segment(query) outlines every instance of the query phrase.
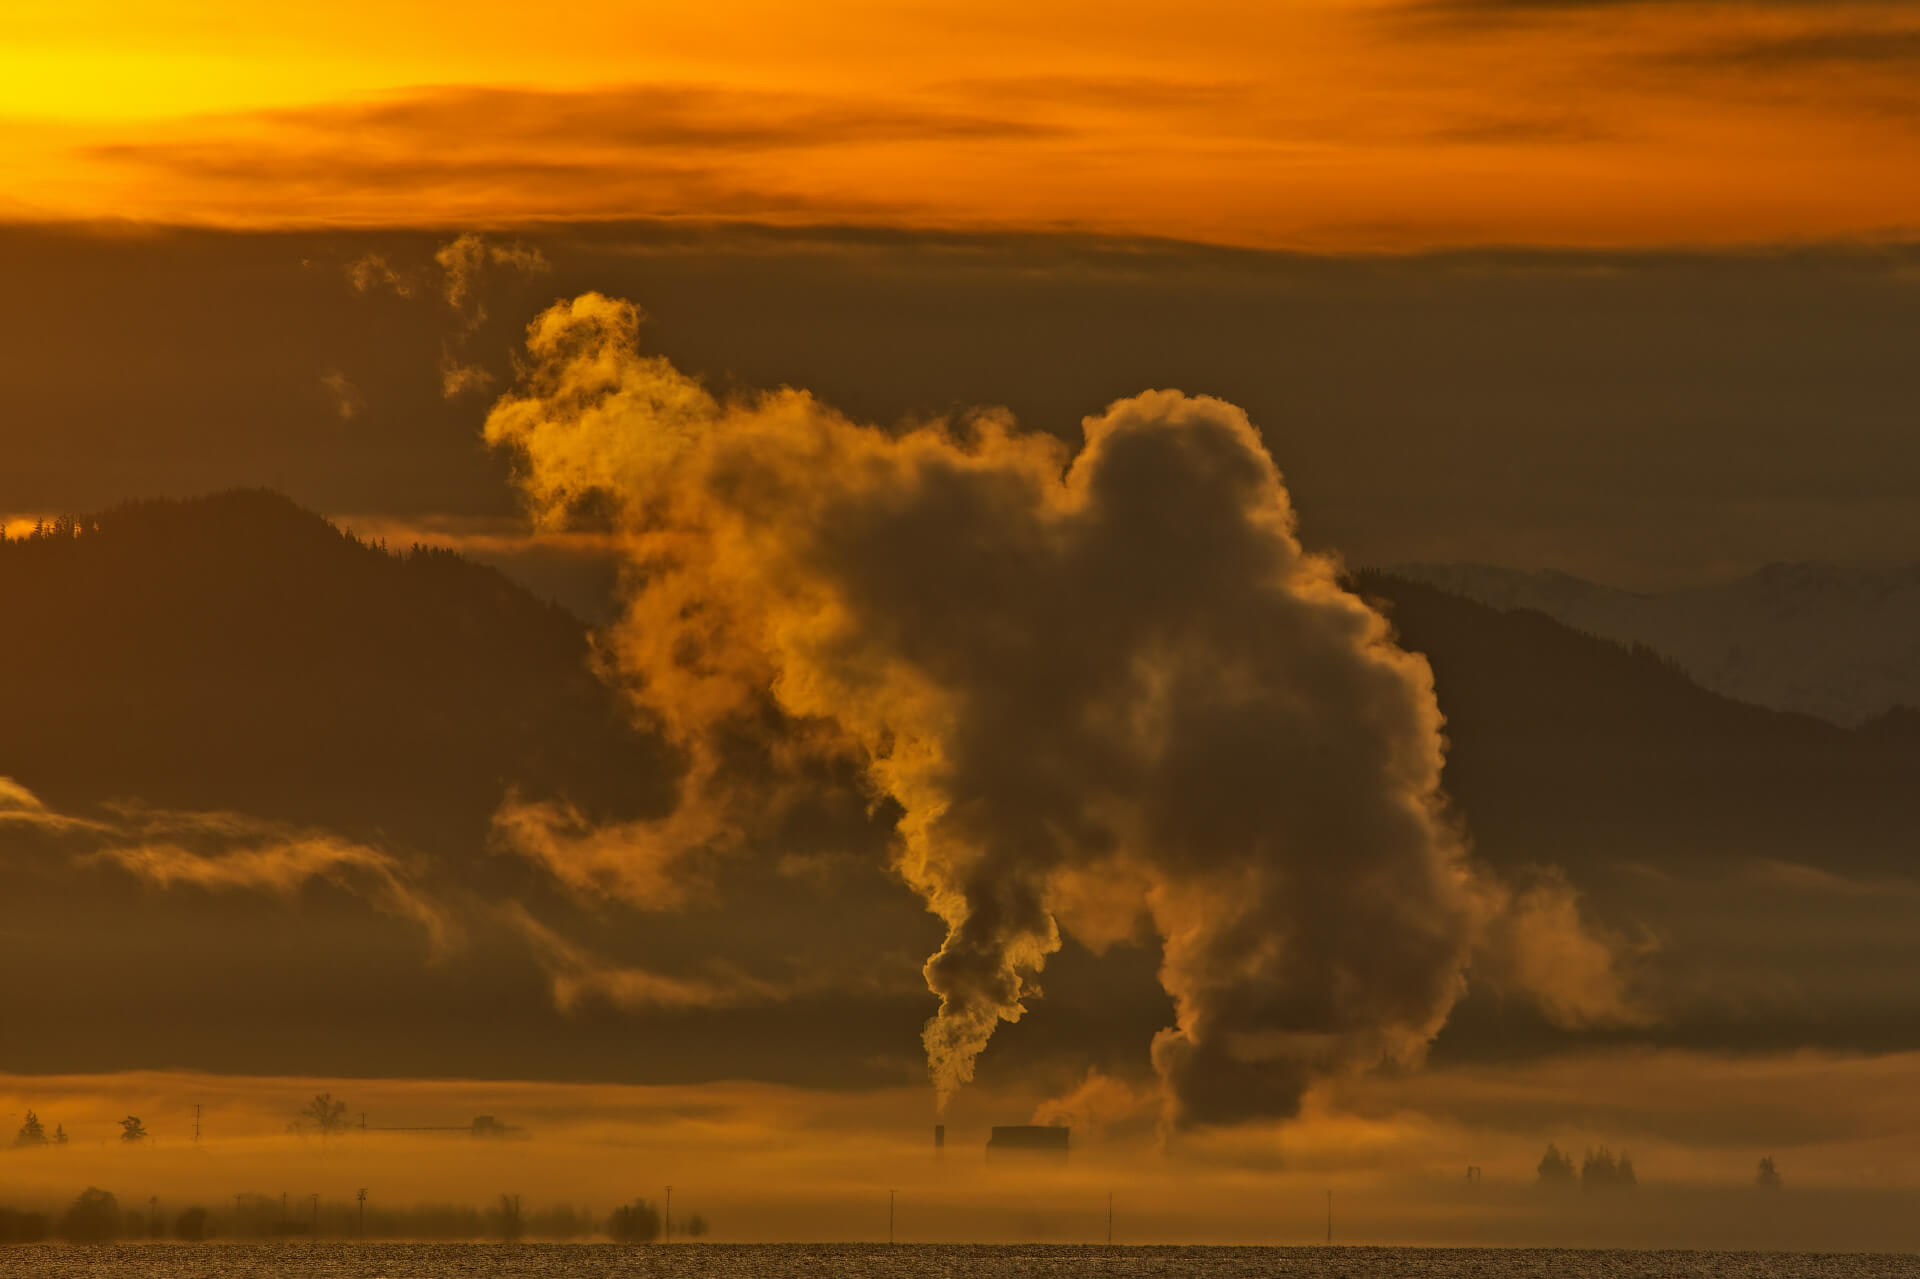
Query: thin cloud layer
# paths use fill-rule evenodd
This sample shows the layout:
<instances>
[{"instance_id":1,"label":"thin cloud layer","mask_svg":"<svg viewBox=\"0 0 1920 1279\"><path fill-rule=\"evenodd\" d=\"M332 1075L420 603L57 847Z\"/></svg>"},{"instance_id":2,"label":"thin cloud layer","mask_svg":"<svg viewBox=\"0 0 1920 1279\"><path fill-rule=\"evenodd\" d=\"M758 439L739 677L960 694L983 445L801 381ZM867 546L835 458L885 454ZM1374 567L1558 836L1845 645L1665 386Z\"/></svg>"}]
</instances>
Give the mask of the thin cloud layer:
<instances>
[{"instance_id":1,"label":"thin cloud layer","mask_svg":"<svg viewBox=\"0 0 1920 1279\"><path fill-rule=\"evenodd\" d=\"M836 41L817 64L790 56L817 36L714 5L684 16L679 46L656 24L626 34L647 56L615 57L629 14L607 15L568 67L532 68L511 49L466 62L453 52L408 79L352 82L213 104L140 105L129 120L43 110L15 123L24 174L13 218L112 217L236 226L503 227L639 217L922 229L1070 229L1264 247L1371 251L1459 245L1750 245L1821 237L1894 239L1910 228L1918 181L1884 160L1911 139L1911 3L1683 2L1665 0L1386 0L1379 4L1143 10L1139 22L1071 21L1028 46L970 12L861 15L866 39L915 51L906 59ZM526 66L513 86L495 83L501 65ZM369 263L368 283L394 287Z\"/></svg>"},{"instance_id":2,"label":"thin cloud layer","mask_svg":"<svg viewBox=\"0 0 1920 1279\"><path fill-rule=\"evenodd\" d=\"M445 884L430 863L411 864L387 851L325 831L300 829L235 813L171 811L134 804L109 805L105 820L58 813L12 779L0 777L0 833L10 826L61 838L70 864L83 868L112 867L162 891L240 892L290 899L312 884L327 884L358 897L375 910L419 926L433 959L446 962L464 949L475 929L504 929L549 978L554 1007L569 1014L594 999L628 1010L718 1008L777 1002L788 995L782 987L721 965L720 975L676 976L600 957L516 902L485 904ZM588 830L579 815L559 805L527 803L516 799L503 806L498 822L504 849L544 862L562 882L584 894L615 897L642 909L659 910L685 906L688 890L657 867L649 873L638 838L619 827ZM668 819L666 832L684 834L685 828Z\"/></svg>"},{"instance_id":3,"label":"thin cloud layer","mask_svg":"<svg viewBox=\"0 0 1920 1279\"><path fill-rule=\"evenodd\" d=\"M163 890L187 887L213 892L250 891L291 898L311 882L326 882L362 898L379 911L419 925L435 955L446 955L459 946L462 932L452 910L423 886L421 875L387 852L328 832L303 829L226 812L180 812L126 804L109 806L107 819L86 818L55 812L19 783L0 776L0 829L10 824L54 835L80 836L70 855L77 866L113 866Z\"/></svg>"},{"instance_id":4,"label":"thin cloud layer","mask_svg":"<svg viewBox=\"0 0 1920 1279\"><path fill-rule=\"evenodd\" d=\"M874 793L901 807L893 864L948 929L924 973L940 1005L923 1038L941 1101L967 1081L997 1025L1022 1018L1062 934L1052 906L1092 874L1137 887L1133 912L1150 920L1164 950L1160 976L1178 1017L1151 1045L1168 1121L1184 1126L1293 1115L1313 1080L1386 1061L1416 1061L1461 995L1471 959L1502 920L1531 941L1517 953L1551 967L1515 975L1560 1017L1606 1019L1628 1008L1615 971L1566 898L1514 897L1470 859L1441 792L1442 726L1425 660L1398 649L1383 618L1340 585L1336 563L1301 550L1281 476L1246 415L1223 401L1160 390L1121 401L1086 422L1079 452L993 413L892 433L851 421L795 389L724 403L639 345L633 305L588 293L547 310L529 328L526 381L488 415L487 440L517 454L521 485L539 519L558 526L586 505L611 514L626 540L631 596L608 652L641 701L695 761L681 806L705 812L726 772L724 738L770 694L795 757L818 752L856 759ZM1557 928L1578 938L1559 951L1537 939Z\"/></svg>"}]
</instances>

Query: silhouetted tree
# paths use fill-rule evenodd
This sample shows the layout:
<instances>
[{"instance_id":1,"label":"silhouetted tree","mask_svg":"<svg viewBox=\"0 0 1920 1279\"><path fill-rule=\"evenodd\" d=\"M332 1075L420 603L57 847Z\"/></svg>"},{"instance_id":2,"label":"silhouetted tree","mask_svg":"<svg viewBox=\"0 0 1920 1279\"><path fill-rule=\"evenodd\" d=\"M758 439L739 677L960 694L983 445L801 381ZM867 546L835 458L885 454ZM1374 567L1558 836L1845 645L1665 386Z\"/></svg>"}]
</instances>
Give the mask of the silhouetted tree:
<instances>
[{"instance_id":1,"label":"silhouetted tree","mask_svg":"<svg viewBox=\"0 0 1920 1279\"><path fill-rule=\"evenodd\" d=\"M1589 1150L1586 1154L1581 1171L1581 1183L1586 1190L1624 1188L1634 1186L1637 1180L1630 1158L1624 1152L1617 1159L1604 1144L1596 1150Z\"/></svg>"},{"instance_id":2,"label":"silhouetted tree","mask_svg":"<svg viewBox=\"0 0 1920 1279\"><path fill-rule=\"evenodd\" d=\"M702 1238L707 1234L709 1229L708 1224L703 1216L699 1214L693 1214L687 1218L684 1229L687 1236L691 1238Z\"/></svg>"},{"instance_id":3,"label":"silhouetted tree","mask_svg":"<svg viewBox=\"0 0 1920 1279\"><path fill-rule=\"evenodd\" d=\"M0 1207L0 1244L33 1243L43 1241L49 1233L50 1223L46 1215L40 1213L22 1212Z\"/></svg>"},{"instance_id":4,"label":"silhouetted tree","mask_svg":"<svg viewBox=\"0 0 1920 1279\"><path fill-rule=\"evenodd\" d=\"M68 1143L69 1139L62 1125L56 1125L56 1129L53 1137L54 1144L63 1145Z\"/></svg>"},{"instance_id":5,"label":"silhouetted tree","mask_svg":"<svg viewBox=\"0 0 1920 1279\"><path fill-rule=\"evenodd\" d=\"M121 1216L115 1195L96 1187L87 1187L61 1216L58 1232L62 1238L78 1243L111 1241L118 1236Z\"/></svg>"},{"instance_id":6,"label":"silhouetted tree","mask_svg":"<svg viewBox=\"0 0 1920 1279\"><path fill-rule=\"evenodd\" d=\"M149 1135L140 1117L130 1115L119 1122L123 1130L120 1139L124 1143L135 1143L145 1140Z\"/></svg>"},{"instance_id":7,"label":"silhouetted tree","mask_svg":"<svg viewBox=\"0 0 1920 1279\"><path fill-rule=\"evenodd\" d=\"M17 1133L14 1143L15 1147L44 1145L48 1143L48 1137L41 1122L33 1110L29 1109L25 1115L24 1121Z\"/></svg>"},{"instance_id":8,"label":"silhouetted tree","mask_svg":"<svg viewBox=\"0 0 1920 1279\"><path fill-rule=\"evenodd\" d=\"M1771 1189L1779 1189L1782 1183L1780 1175L1771 1156L1760 1158L1756 1178L1756 1184L1762 1188Z\"/></svg>"},{"instance_id":9,"label":"silhouetted tree","mask_svg":"<svg viewBox=\"0 0 1920 1279\"><path fill-rule=\"evenodd\" d=\"M572 1239L592 1234L592 1223L590 1215L580 1211L570 1204L559 1204L528 1214L525 1230L529 1236L546 1239Z\"/></svg>"},{"instance_id":10,"label":"silhouetted tree","mask_svg":"<svg viewBox=\"0 0 1920 1279\"><path fill-rule=\"evenodd\" d=\"M495 1219L493 1224L503 1241L509 1243L519 1242L524 1233L524 1223L521 1212L519 1196L502 1193L499 1197L498 1207L492 1215Z\"/></svg>"},{"instance_id":11,"label":"silhouetted tree","mask_svg":"<svg viewBox=\"0 0 1920 1279\"><path fill-rule=\"evenodd\" d=\"M344 1101L333 1098L329 1092L317 1095L298 1111L295 1123L297 1128L312 1128L325 1137L345 1130L348 1126L347 1114L348 1108Z\"/></svg>"},{"instance_id":12,"label":"silhouetted tree","mask_svg":"<svg viewBox=\"0 0 1920 1279\"><path fill-rule=\"evenodd\" d=\"M1550 1142L1537 1167L1538 1180L1541 1184L1558 1185L1571 1185L1574 1179L1575 1170L1571 1159Z\"/></svg>"},{"instance_id":13,"label":"silhouetted tree","mask_svg":"<svg viewBox=\"0 0 1920 1279\"><path fill-rule=\"evenodd\" d=\"M173 1233L175 1238L189 1242L199 1242L204 1240L210 1235L208 1210L203 1207L191 1206L179 1212L173 1223Z\"/></svg>"},{"instance_id":14,"label":"silhouetted tree","mask_svg":"<svg viewBox=\"0 0 1920 1279\"><path fill-rule=\"evenodd\" d=\"M616 1208L609 1216L608 1233L614 1240L622 1242L654 1242L660 1238L662 1221L659 1210L644 1199L637 1199L630 1204Z\"/></svg>"}]
</instances>

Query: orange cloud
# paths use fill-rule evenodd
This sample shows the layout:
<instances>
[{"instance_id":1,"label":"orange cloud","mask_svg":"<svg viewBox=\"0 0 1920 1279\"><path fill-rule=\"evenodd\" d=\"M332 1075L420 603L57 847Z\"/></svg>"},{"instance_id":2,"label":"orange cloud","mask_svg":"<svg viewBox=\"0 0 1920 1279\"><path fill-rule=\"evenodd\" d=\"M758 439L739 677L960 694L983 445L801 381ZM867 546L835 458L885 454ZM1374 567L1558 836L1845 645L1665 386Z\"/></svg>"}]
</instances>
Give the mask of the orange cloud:
<instances>
[{"instance_id":1,"label":"orange cloud","mask_svg":"<svg viewBox=\"0 0 1920 1279\"><path fill-rule=\"evenodd\" d=\"M1909 233L1920 213L1916 167L1888 162L1912 146L1920 26L1906 6L1387 0L1367 4L1058 6L967 5L948 0L906 11L841 0L839 14L779 12L755 0L733 0L648 20L601 4L542 20L411 29L381 10L379 52L350 41L322 57L267 14L225 50L181 50L154 9L129 3L122 26L154 35L139 55L113 48L49 10L42 18L60 48L22 65L0 108L16 141L8 217L130 217L243 225L377 224L503 226L557 219L650 216L929 227L1074 229L1277 247L1396 249L1459 243L1727 243ZM69 85L83 81L155 86L119 100L76 98ZM178 88L179 69L224 52L226 71Z\"/></svg>"}]
</instances>

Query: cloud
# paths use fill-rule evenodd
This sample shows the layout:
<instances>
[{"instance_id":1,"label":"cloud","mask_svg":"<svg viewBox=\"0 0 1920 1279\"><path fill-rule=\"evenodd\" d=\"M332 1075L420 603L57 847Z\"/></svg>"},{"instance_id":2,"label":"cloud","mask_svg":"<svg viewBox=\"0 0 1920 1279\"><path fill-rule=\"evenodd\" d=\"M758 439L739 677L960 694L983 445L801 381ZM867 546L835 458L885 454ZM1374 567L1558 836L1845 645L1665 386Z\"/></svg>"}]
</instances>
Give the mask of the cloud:
<instances>
[{"instance_id":1,"label":"cloud","mask_svg":"<svg viewBox=\"0 0 1920 1279\"><path fill-rule=\"evenodd\" d=\"M87 847L71 855L76 865L113 866L163 890L187 887L213 892L254 891L290 898L312 881L328 882L363 899L379 911L419 924L437 956L459 946L462 934L451 910L423 888L414 875L390 854L331 833L297 828L227 812L183 812L128 804L108 805L106 818L84 818L54 811L20 783L0 776L0 827L23 826L47 833L86 835Z\"/></svg>"},{"instance_id":2,"label":"cloud","mask_svg":"<svg viewBox=\"0 0 1920 1279\"><path fill-rule=\"evenodd\" d=\"M733 971L720 976L680 977L611 962L571 942L539 921L517 903L508 903L497 910L499 918L525 939L537 962L549 976L554 1004L563 1012L572 1012L588 1001L597 1000L628 1010L723 1008L780 1001L785 993L775 985Z\"/></svg>"},{"instance_id":3,"label":"cloud","mask_svg":"<svg viewBox=\"0 0 1920 1279\"><path fill-rule=\"evenodd\" d=\"M402 298L412 298L414 286L396 271L381 254L370 252L362 255L347 265L346 272L349 283L356 293L367 294L385 288Z\"/></svg>"},{"instance_id":4,"label":"cloud","mask_svg":"<svg viewBox=\"0 0 1920 1279\"><path fill-rule=\"evenodd\" d=\"M320 380L322 386L332 400L336 414L343 421L351 421L365 409L365 400L355 385L341 371L333 370L323 375Z\"/></svg>"},{"instance_id":5,"label":"cloud","mask_svg":"<svg viewBox=\"0 0 1920 1279\"><path fill-rule=\"evenodd\" d=\"M1077 1135L1100 1135L1109 1129L1132 1124L1153 1115L1159 1100L1151 1090L1143 1090L1098 1070L1089 1070L1079 1085L1063 1096L1045 1101L1035 1108L1031 1120L1035 1124L1066 1126Z\"/></svg>"},{"instance_id":6,"label":"cloud","mask_svg":"<svg viewBox=\"0 0 1920 1279\"><path fill-rule=\"evenodd\" d=\"M550 265L538 249L516 243L506 244L490 241L477 233L467 232L440 246L435 252L435 262L441 269L443 280L442 294L448 306L460 312L468 329L476 328L485 321L486 313L479 296L483 275L489 267L503 267L529 276L550 270Z\"/></svg>"},{"instance_id":7,"label":"cloud","mask_svg":"<svg viewBox=\"0 0 1920 1279\"><path fill-rule=\"evenodd\" d=\"M493 406L485 437L516 455L518 481L539 520L560 527L585 503L611 515L625 539L631 594L607 654L704 779L681 803L702 835L740 818L707 802L726 774L723 738L770 695L789 751L853 759L873 792L900 807L893 865L947 929L924 974L940 1005L923 1038L941 1102L966 1082L998 1024L1023 1018L1062 931L1055 907L1111 941L1125 904L1085 905L1090 872L1130 885L1164 952L1159 976L1178 1016L1151 1044L1167 1120L1185 1126L1294 1115L1315 1078L1420 1057L1463 991L1469 963L1500 917L1519 907L1520 960L1597 962L1569 898L1515 896L1470 860L1440 787L1444 740L1426 661L1397 647L1385 620L1341 585L1338 564L1300 548L1289 496L1259 434L1240 409L1211 397L1147 391L1085 420L1080 451L991 412L892 433L850 421L797 389L724 402L639 345L636 307L592 292L553 306L530 325L524 383ZM636 893L620 872L617 844L540 856L570 883L645 897L671 849L642 845ZM1604 970L1522 983L1569 1017L1606 1011Z\"/></svg>"},{"instance_id":8,"label":"cloud","mask_svg":"<svg viewBox=\"0 0 1920 1279\"><path fill-rule=\"evenodd\" d=\"M80 858L86 864L111 864L163 889L190 887L211 891L259 891L289 898L313 881L329 882L365 899L378 910L417 923L427 935L434 953L444 954L458 946L460 931L449 912L412 882L394 859L382 852L325 834L282 835L258 828L259 844L208 854L167 842L109 846Z\"/></svg>"},{"instance_id":9,"label":"cloud","mask_svg":"<svg viewBox=\"0 0 1920 1279\"><path fill-rule=\"evenodd\" d=\"M1645 1026L1656 1020L1655 1012L1635 989L1639 965L1653 950L1652 942L1633 944L1595 929L1581 914L1579 894L1561 873L1543 872L1507 897L1489 928L1474 970L1497 987L1506 986L1530 998L1552 1025L1571 1030L1601 1027Z\"/></svg>"},{"instance_id":10,"label":"cloud","mask_svg":"<svg viewBox=\"0 0 1920 1279\"><path fill-rule=\"evenodd\" d=\"M1730 6L1719 0L1414 0L1406 9L1415 12L1445 13L1450 11L1465 15L1474 13L1547 14L1570 12L1633 9L1681 11L1708 14L1723 14L1733 11L1753 13L1831 10L1836 7L1831 0L1770 0ZM1916 7L1916 0L1856 0L1848 7L1860 12L1898 12Z\"/></svg>"},{"instance_id":11,"label":"cloud","mask_svg":"<svg viewBox=\"0 0 1920 1279\"><path fill-rule=\"evenodd\" d=\"M550 265L538 249L516 243L502 245L469 231L438 247L434 258L442 273L444 301L461 316L459 332L443 345L440 367L443 397L450 400L462 395L489 389L495 380L491 372L465 359L464 352L469 338L486 321L487 313L481 298L482 279L489 268L502 267L528 276L550 270Z\"/></svg>"},{"instance_id":12,"label":"cloud","mask_svg":"<svg viewBox=\"0 0 1920 1279\"><path fill-rule=\"evenodd\" d=\"M99 822L55 812L29 790L11 778L0 776L0 829L10 826L54 833L77 831L102 831L110 829Z\"/></svg>"},{"instance_id":13,"label":"cloud","mask_svg":"<svg viewBox=\"0 0 1920 1279\"><path fill-rule=\"evenodd\" d=\"M478 365L462 363L451 350L443 351L440 367L443 397L453 399L465 394L485 391L493 385L495 379L492 373Z\"/></svg>"},{"instance_id":14,"label":"cloud","mask_svg":"<svg viewBox=\"0 0 1920 1279\"><path fill-rule=\"evenodd\" d=\"M589 902L612 898L644 911L679 910L704 889L697 867L698 855L730 834L712 811L698 804L683 804L662 820L596 825L571 806L547 802L532 803L510 797L493 817L493 839L498 848L543 867L571 892Z\"/></svg>"}]
</instances>

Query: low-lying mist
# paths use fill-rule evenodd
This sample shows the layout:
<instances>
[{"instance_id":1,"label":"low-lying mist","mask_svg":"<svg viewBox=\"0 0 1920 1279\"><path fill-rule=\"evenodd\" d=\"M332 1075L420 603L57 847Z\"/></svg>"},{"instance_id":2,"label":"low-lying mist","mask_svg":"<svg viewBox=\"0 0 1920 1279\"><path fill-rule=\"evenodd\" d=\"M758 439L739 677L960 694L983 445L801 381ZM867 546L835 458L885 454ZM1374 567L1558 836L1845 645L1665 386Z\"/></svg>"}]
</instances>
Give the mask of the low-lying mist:
<instances>
[{"instance_id":1,"label":"low-lying mist","mask_svg":"<svg viewBox=\"0 0 1920 1279\"><path fill-rule=\"evenodd\" d=\"M1920 1248L1910 1101L1920 1062L1903 1058L1736 1063L1671 1055L1473 1071L1446 1069L1314 1095L1283 1135L1262 1126L1163 1140L1150 1119L1086 1110L1076 1116L1069 1158L986 1156L989 1127L1028 1120L1040 1097L964 1092L946 1114L946 1148L936 1152L924 1089L837 1093L738 1083L678 1088L435 1081L316 1081L163 1075L7 1080L6 1108L69 1134L67 1144L0 1150L0 1207L44 1215L51 1233L88 1186L114 1195L124 1236L150 1237L156 1217L172 1236L183 1210L204 1207L209 1239L356 1239L365 1228L365 1238L606 1239L622 1229L616 1210L670 1211L671 1239L685 1242L697 1216L706 1242L885 1241L910 1242L1106 1242L1110 1201L1114 1243L1314 1244L1331 1234L1336 1243L1894 1249ZM1536 1169L1549 1139L1574 1157L1607 1144L1633 1156L1637 1186L1545 1184ZM1824 1086L1826 1099L1764 1149L1754 1143L1772 1095ZM294 1128L314 1094L331 1089L347 1127L328 1135ZM1760 1156L1777 1156L1781 1186L1756 1184ZM142 1118L146 1140L119 1140L128 1112ZM472 1135L478 1115L492 1115L503 1135Z\"/></svg>"}]
</instances>

